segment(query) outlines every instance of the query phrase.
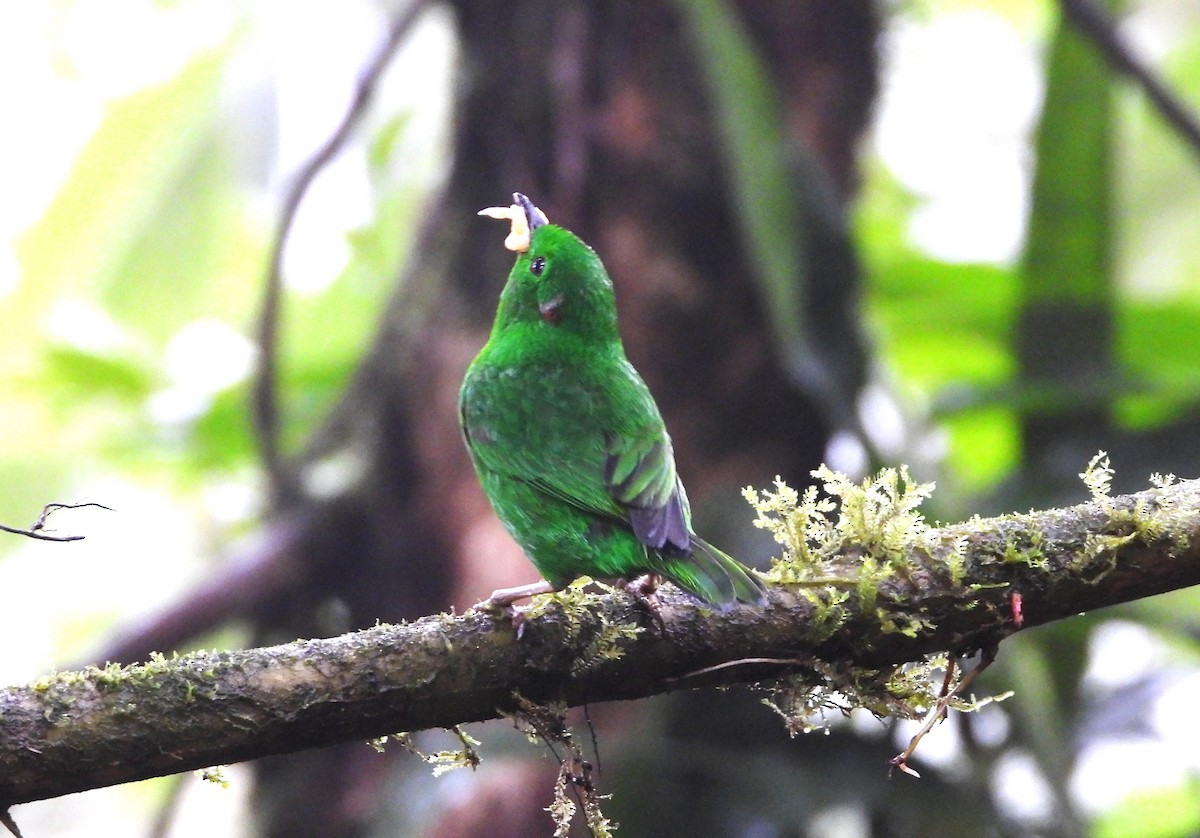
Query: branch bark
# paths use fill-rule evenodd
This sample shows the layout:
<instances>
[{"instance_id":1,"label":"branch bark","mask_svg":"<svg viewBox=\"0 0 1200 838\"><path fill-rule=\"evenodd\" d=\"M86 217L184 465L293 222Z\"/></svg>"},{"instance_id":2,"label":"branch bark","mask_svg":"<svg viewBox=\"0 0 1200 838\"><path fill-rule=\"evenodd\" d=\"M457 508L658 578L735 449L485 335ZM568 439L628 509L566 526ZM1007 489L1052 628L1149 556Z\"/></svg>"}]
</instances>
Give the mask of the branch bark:
<instances>
[{"instance_id":1,"label":"branch bark","mask_svg":"<svg viewBox=\"0 0 1200 838\"><path fill-rule=\"evenodd\" d=\"M518 641L507 616L489 612L429 616L412 623L381 626L343 636L242 651L201 653L132 666L65 672L0 692L0 812L14 804L110 785L339 742L489 719L516 708L516 694L537 702L592 702L640 698L669 690L764 681L784 674L780 660L802 670L808 661L881 670L935 652L993 648L1018 629L1200 583L1200 481L1188 481L1131 495L1093 500L1076 507L966 522L930 531L880 584L873 608L862 608L853 594L836 622L805 593L774 587L766 608L739 606L722 615L664 591L662 634L651 627L641 606L623 593L551 602ZM596 647L606 628L632 623L646 627L612 659ZM853 555L837 562L848 579L854 579ZM1014 594L1020 594L1020 614L1014 619Z\"/></svg>"}]
</instances>

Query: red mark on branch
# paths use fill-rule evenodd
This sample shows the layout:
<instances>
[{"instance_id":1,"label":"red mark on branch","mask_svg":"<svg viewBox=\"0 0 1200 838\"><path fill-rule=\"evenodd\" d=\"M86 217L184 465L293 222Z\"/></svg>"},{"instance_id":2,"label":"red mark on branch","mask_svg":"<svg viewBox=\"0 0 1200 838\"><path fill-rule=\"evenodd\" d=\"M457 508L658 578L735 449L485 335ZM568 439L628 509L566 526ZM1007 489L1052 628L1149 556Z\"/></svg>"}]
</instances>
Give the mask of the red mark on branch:
<instances>
[{"instance_id":1,"label":"red mark on branch","mask_svg":"<svg viewBox=\"0 0 1200 838\"><path fill-rule=\"evenodd\" d=\"M1015 591L1010 594L1010 600L1013 622L1018 629L1022 627L1024 620L1022 608L1022 596L1019 592Z\"/></svg>"}]
</instances>

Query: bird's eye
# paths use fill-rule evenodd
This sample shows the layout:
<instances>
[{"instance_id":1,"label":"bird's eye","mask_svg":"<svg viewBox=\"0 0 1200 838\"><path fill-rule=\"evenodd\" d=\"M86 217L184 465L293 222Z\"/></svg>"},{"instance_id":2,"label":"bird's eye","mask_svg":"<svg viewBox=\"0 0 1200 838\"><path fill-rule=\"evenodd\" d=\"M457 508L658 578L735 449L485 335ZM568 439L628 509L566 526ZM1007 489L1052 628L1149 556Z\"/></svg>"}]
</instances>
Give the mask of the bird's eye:
<instances>
[{"instance_id":1,"label":"bird's eye","mask_svg":"<svg viewBox=\"0 0 1200 838\"><path fill-rule=\"evenodd\" d=\"M535 276L540 276L544 271L546 265L546 261L544 257L538 256L531 261L529 271Z\"/></svg>"}]
</instances>

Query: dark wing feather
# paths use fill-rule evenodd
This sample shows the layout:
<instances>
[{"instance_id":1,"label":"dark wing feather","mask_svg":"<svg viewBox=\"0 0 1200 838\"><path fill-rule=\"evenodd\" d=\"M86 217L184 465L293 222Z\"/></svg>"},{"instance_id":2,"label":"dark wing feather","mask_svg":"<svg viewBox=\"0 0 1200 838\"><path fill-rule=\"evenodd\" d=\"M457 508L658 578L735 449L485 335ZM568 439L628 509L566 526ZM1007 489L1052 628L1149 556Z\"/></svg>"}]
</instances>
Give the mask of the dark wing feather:
<instances>
[{"instance_id":1,"label":"dark wing feather","mask_svg":"<svg viewBox=\"0 0 1200 838\"><path fill-rule=\"evenodd\" d=\"M688 524L683 514L682 506L677 494L672 496L667 505L659 508L629 507L630 522L635 535L646 545L656 549L665 549L669 546L681 550L687 549L689 542Z\"/></svg>"},{"instance_id":2,"label":"dark wing feather","mask_svg":"<svg viewBox=\"0 0 1200 838\"><path fill-rule=\"evenodd\" d=\"M631 526L635 534L644 544L655 549L674 549L685 552L690 549L690 513L685 492L676 474L672 446L660 419L657 432L648 437L612 436L608 439L605 479L613 498L628 508Z\"/></svg>"}]
</instances>

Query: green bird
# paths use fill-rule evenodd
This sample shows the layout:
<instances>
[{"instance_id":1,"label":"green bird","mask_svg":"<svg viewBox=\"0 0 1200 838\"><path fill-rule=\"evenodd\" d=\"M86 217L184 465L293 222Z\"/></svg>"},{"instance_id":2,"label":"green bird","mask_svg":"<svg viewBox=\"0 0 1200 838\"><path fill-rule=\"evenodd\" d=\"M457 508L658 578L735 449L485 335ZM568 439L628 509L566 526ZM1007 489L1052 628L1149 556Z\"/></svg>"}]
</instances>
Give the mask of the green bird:
<instances>
[{"instance_id":1,"label":"green bird","mask_svg":"<svg viewBox=\"0 0 1200 838\"><path fill-rule=\"evenodd\" d=\"M490 338L468 369L459 396L460 419L465 441L483 488L497 515L546 581L494 592L489 601L502 606L531 595L561 589L580 576L629 579L648 574L642 590L650 594L661 576L703 600L722 607L737 601L763 603L764 585L743 566L693 533L687 496L676 471L671 441L652 395L625 355L618 328L613 286L597 254L570 231L548 223L546 216L525 196L515 192L513 207L488 209L479 213L513 222L506 246L519 254L501 295Z\"/></svg>"}]
</instances>

